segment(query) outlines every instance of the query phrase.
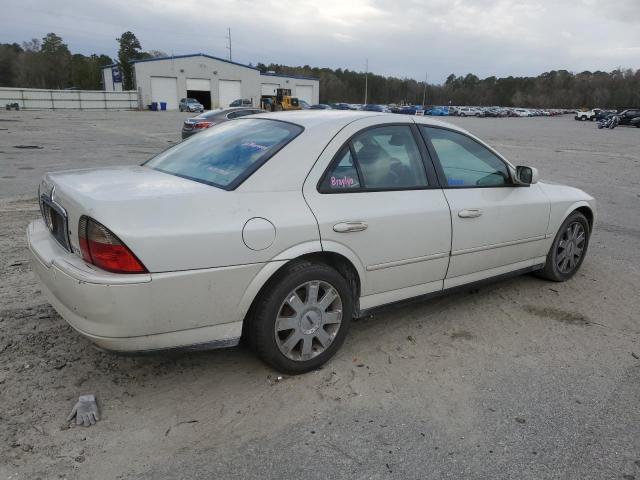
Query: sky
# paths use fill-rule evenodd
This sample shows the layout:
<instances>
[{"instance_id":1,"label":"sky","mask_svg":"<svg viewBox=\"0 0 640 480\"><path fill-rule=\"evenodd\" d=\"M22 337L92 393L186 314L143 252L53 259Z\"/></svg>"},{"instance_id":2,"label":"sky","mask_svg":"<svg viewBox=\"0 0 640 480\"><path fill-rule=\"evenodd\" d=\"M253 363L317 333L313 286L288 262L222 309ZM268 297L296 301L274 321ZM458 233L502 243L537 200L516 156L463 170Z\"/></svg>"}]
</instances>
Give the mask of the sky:
<instances>
[{"instance_id":1,"label":"sky","mask_svg":"<svg viewBox=\"0 0 640 480\"><path fill-rule=\"evenodd\" d=\"M61 36L73 53L105 53L115 58L118 46L115 39L124 31L133 31L145 50L158 50L177 55L201 52L228 59L227 28L231 28L233 60L242 63L274 63L350 69L364 72L366 58L371 72L421 80L428 76L429 83L442 83L449 74L462 75L473 73L480 77L537 75L548 70L565 69L576 72L640 67L640 0L240 0L2 0L3 24L0 34L0 43L21 42L53 32Z\"/></svg>"}]
</instances>

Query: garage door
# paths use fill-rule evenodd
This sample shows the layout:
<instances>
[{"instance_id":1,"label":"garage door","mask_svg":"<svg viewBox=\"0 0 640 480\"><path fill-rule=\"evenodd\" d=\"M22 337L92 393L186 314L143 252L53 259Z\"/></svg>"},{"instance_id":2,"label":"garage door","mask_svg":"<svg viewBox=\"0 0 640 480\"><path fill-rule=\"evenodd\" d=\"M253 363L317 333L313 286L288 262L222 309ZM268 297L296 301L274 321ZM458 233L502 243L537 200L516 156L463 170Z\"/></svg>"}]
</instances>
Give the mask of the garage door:
<instances>
[{"instance_id":1,"label":"garage door","mask_svg":"<svg viewBox=\"0 0 640 480\"><path fill-rule=\"evenodd\" d=\"M261 84L261 95L276 95L279 84L269 83L265 83Z\"/></svg>"},{"instance_id":2,"label":"garage door","mask_svg":"<svg viewBox=\"0 0 640 480\"><path fill-rule=\"evenodd\" d=\"M206 91L210 91L210 79L200 79L186 78L186 90Z\"/></svg>"},{"instance_id":3,"label":"garage door","mask_svg":"<svg viewBox=\"0 0 640 480\"><path fill-rule=\"evenodd\" d=\"M303 100L310 104L313 104L313 86L301 85L296 85L296 91L295 96L299 99Z\"/></svg>"},{"instance_id":4,"label":"garage door","mask_svg":"<svg viewBox=\"0 0 640 480\"><path fill-rule=\"evenodd\" d=\"M230 103L237 99L241 99L241 81L225 80L219 80L219 101L220 107L224 108L228 107Z\"/></svg>"},{"instance_id":5,"label":"garage door","mask_svg":"<svg viewBox=\"0 0 640 480\"><path fill-rule=\"evenodd\" d=\"M177 89L177 81L176 77L151 77L151 92L152 102L167 102L167 110L174 110L178 108Z\"/></svg>"}]
</instances>

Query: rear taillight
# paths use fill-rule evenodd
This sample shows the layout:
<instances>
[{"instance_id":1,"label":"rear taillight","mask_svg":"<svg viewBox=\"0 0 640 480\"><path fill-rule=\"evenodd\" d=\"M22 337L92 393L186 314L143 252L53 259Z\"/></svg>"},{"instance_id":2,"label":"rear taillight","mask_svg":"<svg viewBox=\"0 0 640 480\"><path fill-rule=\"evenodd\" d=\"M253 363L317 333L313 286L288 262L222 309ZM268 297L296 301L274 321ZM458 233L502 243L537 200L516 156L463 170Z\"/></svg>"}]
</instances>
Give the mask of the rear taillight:
<instances>
[{"instance_id":1,"label":"rear taillight","mask_svg":"<svg viewBox=\"0 0 640 480\"><path fill-rule=\"evenodd\" d=\"M101 224L94 220L86 216L82 216L79 222L79 243L82 257L85 261L105 270L116 273L146 273L147 269L144 266L124 243L109 230Z\"/></svg>"},{"instance_id":2,"label":"rear taillight","mask_svg":"<svg viewBox=\"0 0 640 480\"><path fill-rule=\"evenodd\" d=\"M198 122L194 124L194 128L199 129L203 129L211 127L213 125L212 122Z\"/></svg>"}]
</instances>

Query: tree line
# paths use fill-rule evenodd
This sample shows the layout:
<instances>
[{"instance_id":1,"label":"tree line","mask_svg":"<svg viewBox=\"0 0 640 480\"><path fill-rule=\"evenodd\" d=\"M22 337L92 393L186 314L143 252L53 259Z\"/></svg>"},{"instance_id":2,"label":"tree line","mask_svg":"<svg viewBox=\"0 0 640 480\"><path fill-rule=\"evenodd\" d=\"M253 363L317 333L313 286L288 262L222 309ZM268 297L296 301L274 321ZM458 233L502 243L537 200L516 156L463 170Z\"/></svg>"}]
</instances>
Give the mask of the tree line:
<instances>
[{"instance_id":1,"label":"tree line","mask_svg":"<svg viewBox=\"0 0 640 480\"><path fill-rule=\"evenodd\" d=\"M102 78L102 67L113 64L115 60L104 54L83 55L78 53L72 54L62 38L54 33L48 33L42 40L36 39L20 43L0 43L0 86L11 87L55 89L71 89L100 90L104 88ZM168 55L160 50L142 51L140 43L132 32L126 31L115 41L119 44L118 57L124 79L124 89L134 89L130 62L135 60Z\"/></svg>"},{"instance_id":2,"label":"tree line","mask_svg":"<svg viewBox=\"0 0 640 480\"><path fill-rule=\"evenodd\" d=\"M574 73L566 70L555 70L533 77L489 77L482 79L471 73L464 76L449 75L443 84L428 84L414 79L385 76L346 69L338 69L258 63L256 67L263 72L272 71L283 74L312 76L320 78L320 102L325 103L363 103L365 99L365 75L367 86L367 103L406 104L502 106L553 108L605 107L620 108L640 106L640 70L624 69L619 68L610 72L599 71ZM54 33L48 33L42 40L34 39L22 43L0 44L0 86L14 87L64 89L103 89L101 67L114 63L114 59L105 54L72 54L62 38ZM134 89L131 61L167 55L157 50L143 51L140 42L132 32L126 31L116 40L119 48L117 60L120 65L125 90Z\"/></svg>"},{"instance_id":3,"label":"tree line","mask_svg":"<svg viewBox=\"0 0 640 480\"><path fill-rule=\"evenodd\" d=\"M499 78L492 76L482 79L473 74L462 76L449 75L442 85L428 84L407 78L390 77L344 69L317 68L306 65L295 67L276 64L260 64L256 65L262 72L271 71L278 73L320 77L320 102L325 103L339 102L354 103L364 103L365 75L367 75L367 102L383 104L395 103L441 105L501 106L551 108L568 108L599 107L622 108L640 105L640 70L618 69L608 72L601 71L573 73L566 70L555 70L533 77L507 77Z\"/></svg>"}]
</instances>

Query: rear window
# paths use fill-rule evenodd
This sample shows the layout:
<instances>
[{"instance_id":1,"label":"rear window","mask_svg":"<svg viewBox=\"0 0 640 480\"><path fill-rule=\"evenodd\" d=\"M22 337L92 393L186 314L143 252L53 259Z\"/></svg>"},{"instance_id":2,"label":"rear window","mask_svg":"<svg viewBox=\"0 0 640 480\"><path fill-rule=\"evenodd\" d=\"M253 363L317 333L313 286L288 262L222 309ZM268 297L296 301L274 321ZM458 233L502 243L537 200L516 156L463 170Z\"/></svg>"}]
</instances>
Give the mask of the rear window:
<instances>
[{"instance_id":1,"label":"rear window","mask_svg":"<svg viewBox=\"0 0 640 480\"><path fill-rule=\"evenodd\" d=\"M264 119L239 119L235 121L222 123L196 135L164 151L144 164L153 169L228 190L234 189L254 172L271 157L303 131L303 127L286 122Z\"/></svg>"}]
</instances>

